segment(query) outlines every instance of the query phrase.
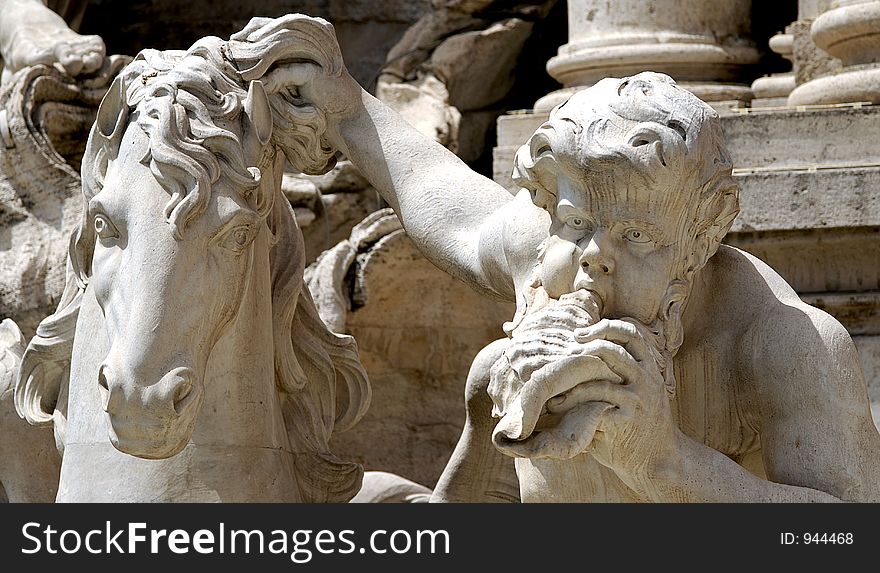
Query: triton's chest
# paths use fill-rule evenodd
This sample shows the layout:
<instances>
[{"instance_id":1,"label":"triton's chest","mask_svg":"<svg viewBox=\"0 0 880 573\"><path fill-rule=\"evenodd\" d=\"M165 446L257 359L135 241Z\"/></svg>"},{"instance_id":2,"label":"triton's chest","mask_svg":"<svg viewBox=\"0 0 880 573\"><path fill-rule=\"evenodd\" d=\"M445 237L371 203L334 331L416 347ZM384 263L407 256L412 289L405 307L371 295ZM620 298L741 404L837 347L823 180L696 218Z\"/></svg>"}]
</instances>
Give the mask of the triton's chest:
<instances>
[{"instance_id":1,"label":"triton's chest","mask_svg":"<svg viewBox=\"0 0 880 573\"><path fill-rule=\"evenodd\" d=\"M682 431L690 437L739 461L760 448L758 400L752 387L743 378L737 365L735 340L702 340L696 344L683 347L673 360L677 382L676 395L673 401L673 413Z\"/></svg>"}]
</instances>

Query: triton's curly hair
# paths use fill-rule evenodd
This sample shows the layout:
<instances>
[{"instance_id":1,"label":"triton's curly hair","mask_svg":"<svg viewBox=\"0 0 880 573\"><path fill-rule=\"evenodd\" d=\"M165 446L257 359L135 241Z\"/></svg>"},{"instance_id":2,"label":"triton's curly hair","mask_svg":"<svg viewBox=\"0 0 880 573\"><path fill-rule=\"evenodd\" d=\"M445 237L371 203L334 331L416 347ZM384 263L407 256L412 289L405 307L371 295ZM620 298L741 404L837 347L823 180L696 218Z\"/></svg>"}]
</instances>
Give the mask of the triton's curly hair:
<instances>
[{"instance_id":1,"label":"triton's curly hair","mask_svg":"<svg viewBox=\"0 0 880 573\"><path fill-rule=\"evenodd\" d=\"M732 176L732 161L725 145L718 115L713 109L663 74L646 72L624 79L607 78L588 89L578 92L551 112L550 117L516 153L513 179L517 184L530 190L535 204L553 213L557 202L556 177L562 172L583 181L601 196L627 192L615 187L616 176L624 173L638 177L643 185L666 192L653 195L658 208L670 207L685 214L682 230L694 237L705 234L710 248L707 258L715 252L739 211L737 186Z\"/></svg>"}]
</instances>

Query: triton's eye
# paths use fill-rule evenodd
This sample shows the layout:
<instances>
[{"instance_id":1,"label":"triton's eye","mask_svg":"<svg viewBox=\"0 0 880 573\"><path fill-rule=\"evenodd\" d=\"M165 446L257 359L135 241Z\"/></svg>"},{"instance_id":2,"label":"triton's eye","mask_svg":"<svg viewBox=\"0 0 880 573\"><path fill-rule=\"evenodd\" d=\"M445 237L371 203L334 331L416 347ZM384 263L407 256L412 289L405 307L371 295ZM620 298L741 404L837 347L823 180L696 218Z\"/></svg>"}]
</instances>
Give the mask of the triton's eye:
<instances>
[{"instance_id":1,"label":"triton's eye","mask_svg":"<svg viewBox=\"0 0 880 573\"><path fill-rule=\"evenodd\" d=\"M652 242L652 238L646 231L639 229L630 229L625 232L624 236L627 240L634 243L647 243Z\"/></svg>"},{"instance_id":2,"label":"triton's eye","mask_svg":"<svg viewBox=\"0 0 880 573\"><path fill-rule=\"evenodd\" d=\"M105 240L114 239L119 237L119 233L115 226L106 215L99 213L94 216L93 224L94 229L98 237Z\"/></svg>"}]
</instances>

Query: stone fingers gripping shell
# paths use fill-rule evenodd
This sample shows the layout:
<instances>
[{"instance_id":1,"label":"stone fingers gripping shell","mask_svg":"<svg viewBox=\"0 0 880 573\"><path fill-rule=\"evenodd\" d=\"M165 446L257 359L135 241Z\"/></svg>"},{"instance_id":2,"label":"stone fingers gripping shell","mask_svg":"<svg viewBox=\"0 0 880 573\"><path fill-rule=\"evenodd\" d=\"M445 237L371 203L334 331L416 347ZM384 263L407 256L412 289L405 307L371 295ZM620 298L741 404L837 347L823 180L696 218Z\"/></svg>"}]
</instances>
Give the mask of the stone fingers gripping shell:
<instances>
[{"instance_id":1,"label":"stone fingers gripping shell","mask_svg":"<svg viewBox=\"0 0 880 573\"><path fill-rule=\"evenodd\" d=\"M603 414L613 406L607 402L591 401L578 404L558 421L558 425L542 431L537 431L531 436L523 440L512 440L505 437L497 431L493 436L493 442L500 451L513 457L569 459L583 452L589 447L598 428Z\"/></svg>"},{"instance_id":2,"label":"stone fingers gripping shell","mask_svg":"<svg viewBox=\"0 0 880 573\"><path fill-rule=\"evenodd\" d=\"M513 439L524 439L534 430L541 416L548 413L547 402L556 397L561 397L582 383L598 380L619 380L598 357L586 355L580 355L558 359L545 366L533 376L521 389L495 429Z\"/></svg>"},{"instance_id":3,"label":"stone fingers gripping shell","mask_svg":"<svg viewBox=\"0 0 880 573\"><path fill-rule=\"evenodd\" d=\"M493 432L492 441L500 451L515 457L547 457L567 459L585 450L591 442L600 422L602 413L627 399L615 399L611 386L620 387L622 380L599 358L584 353L574 334L575 330L597 323L601 312L601 302L589 291L578 291L552 299L539 296L535 300L547 301L540 308L531 308L511 332L511 344L492 368L489 392L494 402L493 415L500 418Z\"/></svg>"}]
</instances>

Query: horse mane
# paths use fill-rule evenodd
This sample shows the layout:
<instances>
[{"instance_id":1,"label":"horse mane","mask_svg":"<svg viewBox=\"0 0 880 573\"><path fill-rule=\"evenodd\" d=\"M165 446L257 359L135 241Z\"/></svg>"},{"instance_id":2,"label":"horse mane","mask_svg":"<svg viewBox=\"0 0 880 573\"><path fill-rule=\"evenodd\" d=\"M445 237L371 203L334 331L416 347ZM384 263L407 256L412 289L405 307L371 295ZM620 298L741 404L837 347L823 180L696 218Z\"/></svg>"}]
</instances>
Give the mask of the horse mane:
<instances>
[{"instance_id":1,"label":"horse mane","mask_svg":"<svg viewBox=\"0 0 880 573\"><path fill-rule=\"evenodd\" d=\"M322 320L303 278L305 258L304 242L289 203L280 199L271 215L270 228L274 228L277 241L270 253L272 289L276 380L284 396L283 413L291 445L295 454L299 485L305 499L312 502L347 501L360 489L363 470L359 464L339 460L328 448L332 432L348 429L364 415L370 403L371 389L367 375L359 359L356 341L350 336L333 333ZM337 406L347 402L341 413L337 413Z\"/></svg>"},{"instance_id":2,"label":"horse mane","mask_svg":"<svg viewBox=\"0 0 880 573\"><path fill-rule=\"evenodd\" d=\"M70 241L66 289L56 312L42 321L24 354L16 380L15 401L17 412L32 424L51 424L54 412L66 400L74 335L81 299L88 282L96 237L86 211L89 200L100 191L110 158L115 157L125 129L135 123L150 136L149 165L155 177L171 196L164 215L179 239L188 223L198 217L209 203L211 186L223 177L237 187L252 208L266 219L275 241L270 251L276 384L280 393L303 502L348 501L361 486L362 466L337 459L328 448L333 431L349 428L363 416L370 402L371 389L353 337L332 333L320 318L303 279L305 257L303 241L291 208L280 192L280 150L302 173L323 173L335 163L335 152L322 137L325 123L322 111L298 101L289 92L269 95L273 131L268 145L259 145L254 167L244 164L245 149L254 150L253 136L242 126L240 135L227 127L247 123L244 105L249 83L288 61L312 61L333 74L342 70L342 59L329 22L292 14L275 20L254 19L228 42L213 37L203 38L185 52L145 50L121 73L99 108L82 165L84 203L81 220ZM337 415L337 405L347 396L347 406Z\"/></svg>"}]
</instances>

